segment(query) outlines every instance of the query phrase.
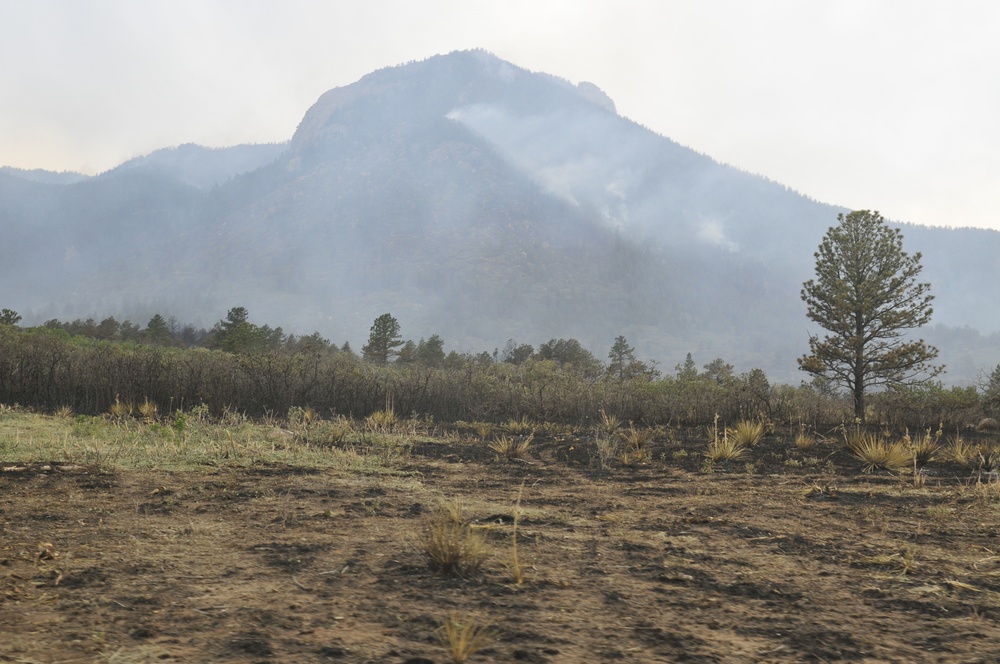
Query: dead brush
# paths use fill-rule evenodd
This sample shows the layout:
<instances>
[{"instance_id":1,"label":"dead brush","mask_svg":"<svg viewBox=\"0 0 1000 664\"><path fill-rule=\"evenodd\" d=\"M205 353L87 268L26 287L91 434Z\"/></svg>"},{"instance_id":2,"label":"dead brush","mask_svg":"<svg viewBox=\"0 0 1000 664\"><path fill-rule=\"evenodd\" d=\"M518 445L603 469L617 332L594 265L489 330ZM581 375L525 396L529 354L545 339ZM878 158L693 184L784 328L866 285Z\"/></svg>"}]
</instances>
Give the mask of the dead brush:
<instances>
[{"instance_id":1,"label":"dead brush","mask_svg":"<svg viewBox=\"0 0 1000 664\"><path fill-rule=\"evenodd\" d=\"M489 443L489 447L496 455L497 459L509 462L527 459L528 455L534 435L532 434L524 438L518 439L518 438L502 435L493 441Z\"/></svg>"},{"instance_id":2,"label":"dead brush","mask_svg":"<svg viewBox=\"0 0 1000 664\"><path fill-rule=\"evenodd\" d=\"M859 435L846 436L845 441L849 450L853 455L864 463L863 472L870 473L877 469L883 469L893 473L908 469L911 465L913 458L911 451L902 441L890 442L886 436L867 433L863 433Z\"/></svg>"},{"instance_id":3,"label":"dead brush","mask_svg":"<svg viewBox=\"0 0 1000 664\"><path fill-rule=\"evenodd\" d=\"M424 544L424 550L430 569L447 575L462 576L471 576L478 571L490 553L486 536L465 520L461 505L456 502L443 504L437 513L430 517L426 525Z\"/></svg>"},{"instance_id":4,"label":"dead brush","mask_svg":"<svg viewBox=\"0 0 1000 664\"><path fill-rule=\"evenodd\" d=\"M487 647L496 639L497 635L489 623L483 622L470 618L461 618L457 612L452 611L435 632L435 636L448 652L448 656L453 664L464 664L474 653Z\"/></svg>"},{"instance_id":5,"label":"dead brush","mask_svg":"<svg viewBox=\"0 0 1000 664\"><path fill-rule=\"evenodd\" d=\"M919 566L916 558L915 551L912 547L908 547L904 552L891 554L880 554L868 557L864 559L867 563L881 567L889 568L897 571L900 577L906 576L912 574Z\"/></svg>"}]
</instances>

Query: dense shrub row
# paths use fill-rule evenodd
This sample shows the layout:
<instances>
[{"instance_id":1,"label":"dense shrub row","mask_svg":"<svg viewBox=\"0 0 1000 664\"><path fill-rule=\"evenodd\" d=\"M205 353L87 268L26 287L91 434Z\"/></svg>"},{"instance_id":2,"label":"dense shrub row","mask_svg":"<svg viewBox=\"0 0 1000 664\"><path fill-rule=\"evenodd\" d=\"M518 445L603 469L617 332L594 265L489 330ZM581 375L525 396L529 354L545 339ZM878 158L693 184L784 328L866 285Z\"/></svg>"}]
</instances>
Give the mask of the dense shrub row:
<instances>
[{"instance_id":1,"label":"dense shrub row","mask_svg":"<svg viewBox=\"0 0 1000 664\"><path fill-rule=\"evenodd\" d=\"M700 373L690 363L665 378L649 372L623 378L611 372L580 371L572 365L533 356L519 364L493 361L487 355L464 356L438 368L415 363L376 365L334 347L267 349L245 354L199 348L187 349L76 337L63 330L42 327L26 329L0 325L0 403L15 403L43 410L66 406L79 413L105 413L115 401L138 404L148 399L163 413L205 405L215 415L231 410L255 416L286 413L291 407L311 407L320 414L362 417L391 405L398 414L417 414L441 421L502 421L521 418L582 424L596 422L602 411L627 420L648 424L705 424L718 414L725 422L741 418L764 418L778 422L835 425L851 419L849 403L812 385L772 387L759 369L738 376L718 360ZM871 420L896 426L961 428L974 423L990 411L990 400L973 389L948 389L936 385L874 395Z\"/></svg>"}]
</instances>

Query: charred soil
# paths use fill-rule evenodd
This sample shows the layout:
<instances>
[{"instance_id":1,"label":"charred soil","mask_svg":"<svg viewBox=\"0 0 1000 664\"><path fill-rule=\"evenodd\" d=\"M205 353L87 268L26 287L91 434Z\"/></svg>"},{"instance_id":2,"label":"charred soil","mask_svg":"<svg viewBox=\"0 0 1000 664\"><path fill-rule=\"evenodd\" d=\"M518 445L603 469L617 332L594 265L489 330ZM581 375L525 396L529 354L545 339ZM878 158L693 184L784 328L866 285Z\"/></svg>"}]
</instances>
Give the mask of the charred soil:
<instances>
[{"instance_id":1,"label":"charred soil","mask_svg":"<svg viewBox=\"0 0 1000 664\"><path fill-rule=\"evenodd\" d=\"M860 472L861 464L833 443L798 452L790 432L773 434L738 460L705 466L705 431L701 429L652 439L646 459L636 463L602 462L592 435L536 435L525 459L499 460L484 442L462 432L414 441L387 473L370 473L266 463L173 470L131 469L62 463L3 463L0 481L0 661L25 662L445 662L454 661L437 636L445 618L490 625L494 637L468 660L516 662L991 662L1000 660L1000 494L987 478L947 464L932 465L918 487L912 477ZM424 551L432 516L460 503L469 531L484 535L489 556L473 574L447 576L431 569ZM525 580L516 584L510 563L515 541Z\"/></svg>"}]
</instances>

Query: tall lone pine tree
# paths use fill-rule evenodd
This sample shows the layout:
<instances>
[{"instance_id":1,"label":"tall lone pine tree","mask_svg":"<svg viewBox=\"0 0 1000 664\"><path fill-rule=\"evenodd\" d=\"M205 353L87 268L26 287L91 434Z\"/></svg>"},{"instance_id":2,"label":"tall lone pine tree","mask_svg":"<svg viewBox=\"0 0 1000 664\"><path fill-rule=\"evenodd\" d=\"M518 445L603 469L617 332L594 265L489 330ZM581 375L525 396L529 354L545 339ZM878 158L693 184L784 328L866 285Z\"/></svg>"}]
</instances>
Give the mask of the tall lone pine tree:
<instances>
[{"instance_id":1,"label":"tall lone pine tree","mask_svg":"<svg viewBox=\"0 0 1000 664\"><path fill-rule=\"evenodd\" d=\"M827 378L849 390L853 395L856 419L865 421L865 391L873 386L897 386L924 382L940 373L944 367L929 364L938 354L937 349L921 340L911 341L904 338L904 333L928 323L932 314L930 284L915 281L922 270L920 253L910 255L902 250L902 231L888 227L878 212L861 210L838 216L839 225L829 229L816 254L816 277L804 283L801 296L807 305L807 316L830 333L823 337L809 335L810 353L798 359L799 368L813 375Z\"/></svg>"}]
</instances>

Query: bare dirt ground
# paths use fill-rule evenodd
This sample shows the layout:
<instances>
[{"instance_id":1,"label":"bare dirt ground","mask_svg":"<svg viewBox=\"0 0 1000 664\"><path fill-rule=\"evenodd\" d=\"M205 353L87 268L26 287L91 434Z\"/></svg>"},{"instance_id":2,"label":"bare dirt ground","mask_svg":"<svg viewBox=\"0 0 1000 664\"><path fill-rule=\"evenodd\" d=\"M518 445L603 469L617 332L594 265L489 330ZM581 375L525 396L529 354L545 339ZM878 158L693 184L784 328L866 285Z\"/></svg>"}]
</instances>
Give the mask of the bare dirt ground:
<instances>
[{"instance_id":1,"label":"bare dirt ground","mask_svg":"<svg viewBox=\"0 0 1000 664\"><path fill-rule=\"evenodd\" d=\"M449 614L491 623L497 637L470 662L1000 662L1000 494L958 467L934 465L926 487L913 488L912 478L860 473L860 463L832 445L800 453L781 435L767 437L748 457L703 472L704 430L683 441L657 442L652 463L598 469L586 437L537 436L528 462L498 462L480 441L417 442L389 476L271 465L180 471L116 470L54 464L5 464L0 475L0 661L23 662L451 662L434 633ZM428 519L444 501L461 501L469 518L487 535L493 552L481 570L462 579L430 570L422 550ZM512 549L516 496L524 483L516 542L527 566L525 583L515 584L506 565ZM794 465L807 457L823 459L821 464Z\"/></svg>"}]
</instances>

